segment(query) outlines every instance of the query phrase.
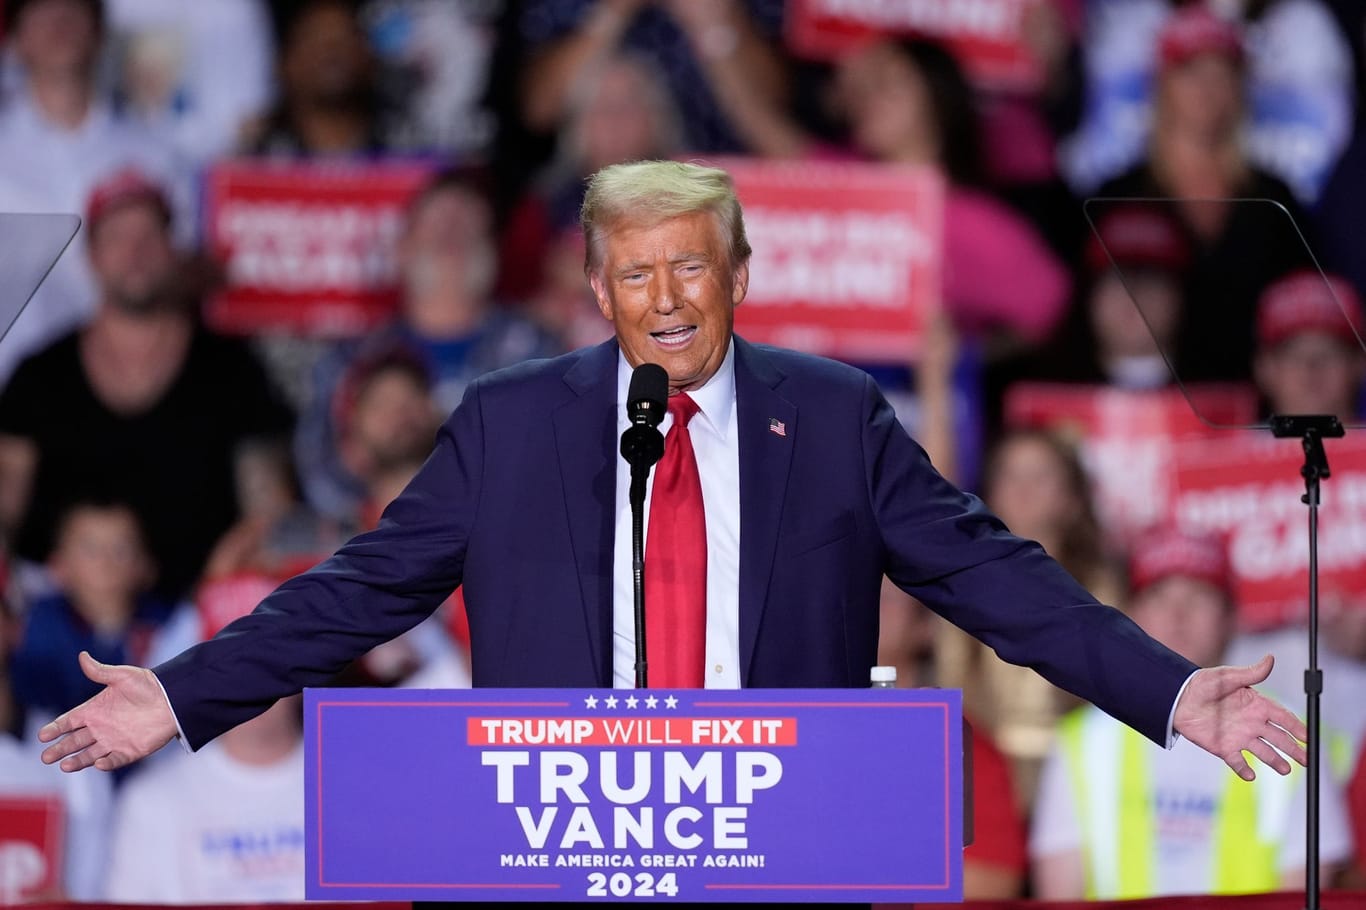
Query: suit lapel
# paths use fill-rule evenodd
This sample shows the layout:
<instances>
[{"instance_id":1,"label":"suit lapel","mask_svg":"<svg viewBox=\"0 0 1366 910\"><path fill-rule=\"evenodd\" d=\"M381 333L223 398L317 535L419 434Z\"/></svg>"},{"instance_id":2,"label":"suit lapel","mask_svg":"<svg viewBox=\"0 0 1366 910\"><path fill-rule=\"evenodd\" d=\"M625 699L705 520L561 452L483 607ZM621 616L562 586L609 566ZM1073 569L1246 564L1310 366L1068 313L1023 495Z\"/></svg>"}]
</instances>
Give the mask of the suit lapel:
<instances>
[{"instance_id":1,"label":"suit lapel","mask_svg":"<svg viewBox=\"0 0 1366 910\"><path fill-rule=\"evenodd\" d=\"M785 376L762 353L736 336L735 380L736 384L741 524L739 603L741 683L747 686L755 646L764 615L797 428L797 408L775 391Z\"/></svg>"},{"instance_id":2,"label":"suit lapel","mask_svg":"<svg viewBox=\"0 0 1366 910\"><path fill-rule=\"evenodd\" d=\"M611 642L613 599L613 563L616 481L616 375L618 348L613 340L586 351L583 356L563 377L577 397L555 410L553 420L557 462L559 466L589 639L594 649L593 659L603 686L612 685Z\"/></svg>"}]
</instances>

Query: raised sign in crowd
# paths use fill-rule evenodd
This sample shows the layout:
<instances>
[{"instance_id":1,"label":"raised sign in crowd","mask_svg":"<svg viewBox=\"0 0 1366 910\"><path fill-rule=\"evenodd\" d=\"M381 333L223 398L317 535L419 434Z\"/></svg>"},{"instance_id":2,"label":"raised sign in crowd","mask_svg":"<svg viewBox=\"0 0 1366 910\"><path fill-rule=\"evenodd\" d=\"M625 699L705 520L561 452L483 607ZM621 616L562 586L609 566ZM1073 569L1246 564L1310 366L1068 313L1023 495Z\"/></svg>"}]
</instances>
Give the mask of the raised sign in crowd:
<instances>
[{"instance_id":1,"label":"raised sign in crowd","mask_svg":"<svg viewBox=\"0 0 1366 910\"><path fill-rule=\"evenodd\" d=\"M0 213L75 213L81 226L0 347L0 900L210 903L302 900L305 845L302 726L291 699L193 754L174 746L119 773L64 775L38 761L37 728L96 693L76 657L151 667L213 633L379 518L426 458L439 426L478 375L610 338L585 277L578 215L586 176L609 164L656 157L706 161L732 173L753 247L749 295L734 316L743 338L838 358L870 371L937 468L1163 643L1203 666L1277 657L1267 690L1292 708L1303 706L1308 553L1300 443L1257 428L1271 414L1325 413L1362 423L1366 208L1366 11L1350 0L199 0L0 0ZM897 667L899 685L960 687L972 727L975 842L965 853L965 897L1076 899L1285 890L1304 882L1305 773L1245 786L1194 745L1134 752L1119 724L970 640L888 583L883 594L879 662ZM1352 431L1328 443L1319 557L1324 670L1323 882L1366 888L1366 557L1366 444ZM459 590L428 621L356 662L338 684L435 688L469 686L466 627ZM1255 826L1259 863L1238 863L1223 835ZM0 249L13 245L28 223L0 215Z\"/></svg>"}]
</instances>

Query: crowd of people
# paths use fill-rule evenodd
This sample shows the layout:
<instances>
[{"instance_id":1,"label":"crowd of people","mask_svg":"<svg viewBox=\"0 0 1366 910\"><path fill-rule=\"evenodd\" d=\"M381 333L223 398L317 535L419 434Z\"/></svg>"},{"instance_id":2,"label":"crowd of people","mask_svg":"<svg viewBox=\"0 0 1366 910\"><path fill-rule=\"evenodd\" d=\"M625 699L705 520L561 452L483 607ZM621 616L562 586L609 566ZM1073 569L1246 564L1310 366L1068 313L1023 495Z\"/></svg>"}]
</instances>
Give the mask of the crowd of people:
<instances>
[{"instance_id":1,"label":"crowd of people","mask_svg":"<svg viewBox=\"0 0 1366 910\"><path fill-rule=\"evenodd\" d=\"M104 663L154 666L253 608L279 581L308 568L379 517L424 462L442 421L478 375L610 338L584 275L578 216L587 176L606 165L646 158L731 156L921 169L943 182L942 305L913 358L869 365L941 473L981 496L1015 533L1040 542L1081 584L1201 666L1277 655L1273 694L1296 707L1307 650L1301 614L1251 624L1242 602L1256 594L1223 535L1171 520L1140 522L1102 502L1101 462L1075 419L1021 419L1022 389L1182 399L1214 423L1252 423L1270 413L1361 416L1366 261L1356 247L1366 194L1357 163L1366 144L1366 11L1350 0L1043 0L1027 6L1021 40L1039 78L1026 92L980 82L955 45L922 35L875 35L826 61L800 59L788 46L794 5L768 0L3 0L0 63L0 213L79 213L83 225L0 345L0 796L31 796L66 819L60 871L38 891L0 892L0 904L22 898L198 903L303 899L303 741L297 701L287 700L192 756L174 748L117 775L63 775L38 763L35 730L99 689L76 658L84 650ZM879 662L897 667L899 684L961 687L974 736L976 841L964 858L967 897L1110 898L1278 890L1304 881L1305 774L1263 774L1250 786L1188 742L1165 752L958 631L890 584L884 586ZM203 302L228 279L203 242L204 175L226 161L276 160L337 165L422 160L429 175L404 206L393 253L397 304L379 328L346 338L230 334L204 317ZM1325 590L1325 764L1321 860L1328 884L1366 886L1366 709L1351 693L1366 683L1366 591ZM435 687L470 685L460 591L430 619L347 670L348 684ZM1201 389L1216 389L1230 416L1202 403ZM964 371L976 425L963 425Z\"/></svg>"}]
</instances>

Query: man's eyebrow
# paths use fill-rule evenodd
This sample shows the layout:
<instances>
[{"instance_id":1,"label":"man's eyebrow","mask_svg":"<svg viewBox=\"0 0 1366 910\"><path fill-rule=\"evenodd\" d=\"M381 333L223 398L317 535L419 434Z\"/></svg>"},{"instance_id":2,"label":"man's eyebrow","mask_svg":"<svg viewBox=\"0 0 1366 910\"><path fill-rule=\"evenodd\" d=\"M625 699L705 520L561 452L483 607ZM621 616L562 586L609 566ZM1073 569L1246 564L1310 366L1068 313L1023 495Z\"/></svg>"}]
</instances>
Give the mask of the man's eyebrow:
<instances>
[{"instance_id":1,"label":"man's eyebrow","mask_svg":"<svg viewBox=\"0 0 1366 910\"><path fill-rule=\"evenodd\" d=\"M713 258L708 251L685 251L670 256L668 261L672 264L689 261L709 261Z\"/></svg>"}]
</instances>

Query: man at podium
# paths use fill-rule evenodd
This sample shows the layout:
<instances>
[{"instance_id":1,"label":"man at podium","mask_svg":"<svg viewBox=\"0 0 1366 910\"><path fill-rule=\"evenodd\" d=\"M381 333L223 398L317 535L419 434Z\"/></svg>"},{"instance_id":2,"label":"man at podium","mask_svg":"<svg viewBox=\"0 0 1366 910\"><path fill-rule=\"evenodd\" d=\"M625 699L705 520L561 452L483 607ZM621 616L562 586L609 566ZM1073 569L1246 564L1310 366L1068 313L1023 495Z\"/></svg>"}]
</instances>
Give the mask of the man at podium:
<instances>
[{"instance_id":1,"label":"man at podium","mask_svg":"<svg viewBox=\"0 0 1366 910\"><path fill-rule=\"evenodd\" d=\"M730 177L721 170L674 162L642 162L605 168L592 178L583 207L588 280L616 338L597 347L500 371L477 381L441 429L435 451L375 530L357 537L320 566L283 584L252 613L155 670L101 665L82 654L84 671L106 689L43 728L44 760L68 770L121 768L177 738L193 750L303 687L323 685L354 658L420 622L462 584L470 625L473 679L477 686L630 687L635 637L627 469L616 450L633 368L655 362L669 374L665 450L646 498L646 624L652 685L663 687L865 687L875 658L880 583L883 575L1016 663L1029 666L1164 746L1181 734L1251 780L1244 749L1283 775L1304 758L1305 727L1292 713L1248 688L1266 677L1272 664L1201 669L1146 636L1117 610L1099 604L1034 543L1013 536L979 501L940 478L866 374L836 362L746 342L732 333L734 307L744 300L749 280L749 245Z\"/></svg>"}]
</instances>

